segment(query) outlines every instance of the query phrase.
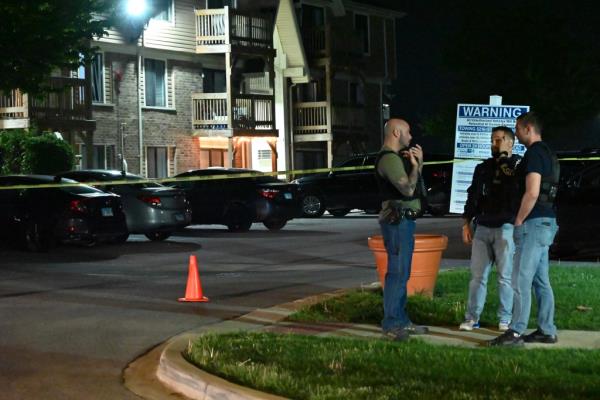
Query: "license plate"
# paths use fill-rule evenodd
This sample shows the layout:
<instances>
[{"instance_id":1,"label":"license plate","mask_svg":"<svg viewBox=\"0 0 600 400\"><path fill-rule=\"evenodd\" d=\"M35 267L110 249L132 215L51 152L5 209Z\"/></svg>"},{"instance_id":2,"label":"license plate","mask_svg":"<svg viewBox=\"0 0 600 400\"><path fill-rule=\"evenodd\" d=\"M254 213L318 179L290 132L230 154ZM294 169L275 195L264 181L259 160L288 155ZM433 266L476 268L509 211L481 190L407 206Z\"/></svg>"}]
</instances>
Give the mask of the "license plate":
<instances>
[{"instance_id":1,"label":"license plate","mask_svg":"<svg viewBox=\"0 0 600 400\"><path fill-rule=\"evenodd\" d=\"M292 199L292 193L284 193L284 198L290 200L288 199Z\"/></svg>"},{"instance_id":2,"label":"license plate","mask_svg":"<svg viewBox=\"0 0 600 400\"><path fill-rule=\"evenodd\" d=\"M101 215L104 217L110 217L114 216L112 208L108 207L105 207L101 208Z\"/></svg>"},{"instance_id":3,"label":"license plate","mask_svg":"<svg viewBox=\"0 0 600 400\"><path fill-rule=\"evenodd\" d=\"M184 221L184 217L183 214L175 214L175 217L176 221L181 222L179 221Z\"/></svg>"}]
</instances>

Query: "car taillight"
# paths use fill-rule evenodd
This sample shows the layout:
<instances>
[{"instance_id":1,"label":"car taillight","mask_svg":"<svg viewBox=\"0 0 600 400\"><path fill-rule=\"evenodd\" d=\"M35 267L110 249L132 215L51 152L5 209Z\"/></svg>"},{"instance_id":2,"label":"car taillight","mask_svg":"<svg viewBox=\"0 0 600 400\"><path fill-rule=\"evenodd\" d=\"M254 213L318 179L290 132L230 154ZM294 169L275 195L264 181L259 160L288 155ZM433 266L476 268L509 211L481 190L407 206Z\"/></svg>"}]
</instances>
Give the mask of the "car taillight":
<instances>
[{"instance_id":1,"label":"car taillight","mask_svg":"<svg viewBox=\"0 0 600 400\"><path fill-rule=\"evenodd\" d=\"M432 177L437 178L446 178L448 175L449 174L445 171L436 171L432 173Z\"/></svg>"},{"instance_id":2,"label":"car taillight","mask_svg":"<svg viewBox=\"0 0 600 400\"><path fill-rule=\"evenodd\" d=\"M83 214L87 212L87 207L83 202L82 200L71 200L70 203L69 207L71 212Z\"/></svg>"},{"instance_id":3,"label":"car taillight","mask_svg":"<svg viewBox=\"0 0 600 400\"><path fill-rule=\"evenodd\" d=\"M277 195L279 192L279 190L275 189L259 189L259 191L260 195L268 199L274 199Z\"/></svg>"},{"instance_id":4,"label":"car taillight","mask_svg":"<svg viewBox=\"0 0 600 400\"><path fill-rule=\"evenodd\" d=\"M138 196L138 199L144 202L153 206L160 206L162 205L160 197L154 196L148 196L140 195L142 196Z\"/></svg>"}]
</instances>

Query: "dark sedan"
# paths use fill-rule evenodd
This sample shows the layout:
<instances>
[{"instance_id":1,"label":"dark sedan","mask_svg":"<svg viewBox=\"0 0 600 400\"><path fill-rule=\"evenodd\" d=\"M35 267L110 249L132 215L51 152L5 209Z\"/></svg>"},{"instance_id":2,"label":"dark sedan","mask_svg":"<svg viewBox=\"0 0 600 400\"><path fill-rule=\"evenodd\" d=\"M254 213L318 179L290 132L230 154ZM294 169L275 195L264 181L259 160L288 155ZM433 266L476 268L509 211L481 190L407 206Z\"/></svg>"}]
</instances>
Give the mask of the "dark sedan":
<instances>
[{"instance_id":1,"label":"dark sedan","mask_svg":"<svg viewBox=\"0 0 600 400\"><path fill-rule=\"evenodd\" d=\"M302 177L293 182L299 184L302 194L302 212L305 217L319 217L327 210L330 214L340 217L345 215L353 209L361 209L368 213L377 213L381 206L381 200L373 168L332 172ZM452 162L439 164L425 165L423 169L423 175L427 189L427 195L428 205L425 211L433 215L439 216L448 214L452 176ZM354 157L342 163L337 167L371 167L375 164L376 154L369 154ZM427 155L426 161L445 161L452 160L452 156L442 155Z\"/></svg>"},{"instance_id":2,"label":"dark sedan","mask_svg":"<svg viewBox=\"0 0 600 400\"><path fill-rule=\"evenodd\" d=\"M559 229L551 249L552 254L556 257L573 256L600 255L600 216L600 162L596 161L596 164L585 168L565 179L559 189L556 201L557 221Z\"/></svg>"},{"instance_id":3,"label":"dark sedan","mask_svg":"<svg viewBox=\"0 0 600 400\"><path fill-rule=\"evenodd\" d=\"M99 241L113 241L127 232L120 198L85 185L79 185L74 181L46 175L17 175L0 177L0 234L5 240L23 244L31 251L46 251L58 242L67 243L77 243L89 245ZM72 184L72 186L52 187L32 187L55 183ZM13 186L29 186L31 187L2 189Z\"/></svg>"},{"instance_id":4,"label":"dark sedan","mask_svg":"<svg viewBox=\"0 0 600 400\"><path fill-rule=\"evenodd\" d=\"M117 194L121 197L127 221L128 232L142 234L154 241L166 240L174 231L190 224L191 220L191 210L183 192L154 182L149 182L142 177L136 175L115 170L80 170L66 172L59 175L81 182L101 182L94 185L101 190ZM128 233L119 239L123 242L127 240Z\"/></svg>"},{"instance_id":5,"label":"dark sedan","mask_svg":"<svg viewBox=\"0 0 600 400\"><path fill-rule=\"evenodd\" d=\"M201 180L183 180L175 182L173 186L184 189L192 207L192 221L197 224L222 224L227 226L230 231L248 231L253 222L261 222L270 230L278 230L284 227L287 221L299 215L299 199L297 186L253 170L232 168L209 168L190 171L177 175L176 178L197 178ZM228 178L226 177L243 173L249 176Z\"/></svg>"}]
</instances>

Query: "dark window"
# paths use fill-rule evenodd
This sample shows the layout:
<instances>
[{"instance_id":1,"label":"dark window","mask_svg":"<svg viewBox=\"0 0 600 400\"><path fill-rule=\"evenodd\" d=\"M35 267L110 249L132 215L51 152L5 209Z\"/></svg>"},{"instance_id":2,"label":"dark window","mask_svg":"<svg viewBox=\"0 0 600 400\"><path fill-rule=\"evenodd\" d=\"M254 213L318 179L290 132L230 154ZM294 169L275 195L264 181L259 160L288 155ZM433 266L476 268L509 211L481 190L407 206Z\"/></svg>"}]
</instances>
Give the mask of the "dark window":
<instances>
[{"instance_id":1,"label":"dark window","mask_svg":"<svg viewBox=\"0 0 600 400\"><path fill-rule=\"evenodd\" d=\"M144 62L145 96L145 106L166 107L166 62L161 60L145 59Z\"/></svg>"},{"instance_id":2,"label":"dark window","mask_svg":"<svg viewBox=\"0 0 600 400\"><path fill-rule=\"evenodd\" d=\"M103 54L99 53L94 56L92 60L91 68L92 90L92 101L96 103L102 103L105 101L104 96L104 68Z\"/></svg>"},{"instance_id":3,"label":"dark window","mask_svg":"<svg viewBox=\"0 0 600 400\"><path fill-rule=\"evenodd\" d=\"M303 4L301 11L301 21L302 27L319 27L324 26L325 22L325 15L324 8L320 7Z\"/></svg>"},{"instance_id":4,"label":"dark window","mask_svg":"<svg viewBox=\"0 0 600 400\"><path fill-rule=\"evenodd\" d=\"M168 168L167 147L147 147L147 173L149 178L166 178L168 175Z\"/></svg>"},{"instance_id":5,"label":"dark window","mask_svg":"<svg viewBox=\"0 0 600 400\"><path fill-rule=\"evenodd\" d=\"M220 70L207 69L203 69L202 73L203 79L203 93L226 93L226 81L225 72Z\"/></svg>"},{"instance_id":6,"label":"dark window","mask_svg":"<svg viewBox=\"0 0 600 400\"><path fill-rule=\"evenodd\" d=\"M356 14L354 19L355 23L355 28L356 32L358 32L362 39L362 49L365 54L370 53L369 32L369 19L368 15Z\"/></svg>"},{"instance_id":7,"label":"dark window","mask_svg":"<svg viewBox=\"0 0 600 400\"><path fill-rule=\"evenodd\" d=\"M151 19L170 22L173 21L173 0L153 0L153 6L158 12Z\"/></svg>"}]
</instances>

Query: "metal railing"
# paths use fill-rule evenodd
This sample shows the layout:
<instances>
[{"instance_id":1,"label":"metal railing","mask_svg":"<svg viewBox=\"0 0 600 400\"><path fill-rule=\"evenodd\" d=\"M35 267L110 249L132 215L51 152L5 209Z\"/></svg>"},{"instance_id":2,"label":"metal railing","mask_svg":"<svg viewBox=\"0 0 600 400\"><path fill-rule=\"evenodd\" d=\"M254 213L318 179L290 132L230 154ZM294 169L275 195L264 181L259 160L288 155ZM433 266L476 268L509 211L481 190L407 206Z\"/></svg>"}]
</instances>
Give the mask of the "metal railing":
<instances>
[{"instance_id":1,"label":"metal railing","mask_svg":"<svg viewBox=\"0 0 600 400\"><path fill-rule=\"evenodd\" d=\"M327 102L323 101L324 102L303 102L294 104L294 133L301 134L328 133L327 115L328 109Z\"/></svg>"},{"instance_id":2,"label":"metal railing","mask_svg":"<svg viewBox=\"0 0 600 400\"><path fill-rule=\"evenodd\" d=\"M228 6L221 9L211 9L195 10L196 18L196 43L198 48L202 48L207 46L226 45L231 45L269 49L272 48L273 23L269 17L264 15L244 13L231 9Z\"/></svg>"},{"instance_id":3,"label":"metal railing","mask_svg":"<svg viewBox=\"0 0 600 400\"><path fill-rule=\"evenodd\" d=\"M274 98L270 95L235 95L232 99L232 104L230 108L227 101L227 93L200 93L192 95L192 121L194 129L207 130L239 129L256 130L275 130L273 110L273 104Z\"/></svg>"}]
</instances>

